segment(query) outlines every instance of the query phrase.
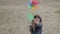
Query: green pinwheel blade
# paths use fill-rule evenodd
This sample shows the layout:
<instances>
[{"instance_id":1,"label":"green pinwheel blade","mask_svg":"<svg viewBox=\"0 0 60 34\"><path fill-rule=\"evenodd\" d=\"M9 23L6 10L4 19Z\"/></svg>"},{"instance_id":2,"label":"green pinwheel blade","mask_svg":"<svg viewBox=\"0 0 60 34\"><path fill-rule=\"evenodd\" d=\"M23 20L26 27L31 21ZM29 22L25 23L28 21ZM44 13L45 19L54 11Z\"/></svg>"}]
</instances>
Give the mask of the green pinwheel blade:
<instances>
[{"instance_id":1,"label":"green pinwheel blade","mask_svg":"<svg viewBox=\"0 0 60 34\"><path fill-rule=\"evenodd\" d=\"M30 21L32 21L34 17L31 13L27 13L29 14L27 16Z\"/></svg>"}]
</instances>

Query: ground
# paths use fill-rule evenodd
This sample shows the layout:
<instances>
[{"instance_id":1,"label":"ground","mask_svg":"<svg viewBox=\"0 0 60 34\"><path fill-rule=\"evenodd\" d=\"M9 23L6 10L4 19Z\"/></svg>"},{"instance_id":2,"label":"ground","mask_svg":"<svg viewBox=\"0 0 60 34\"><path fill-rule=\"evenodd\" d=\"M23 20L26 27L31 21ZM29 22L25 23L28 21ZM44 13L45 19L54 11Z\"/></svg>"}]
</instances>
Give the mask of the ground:
<instances>
[{"instance_id":1,"label":"ground","mask_svg":"<svg viewBox=\"0 0 60 34\"><path fill-rule=\"evenodd\" d=\"M31 23L32 22L27 19L27 14L29 13L34 14L32 15L38 14L42 17L43 29L42 33L45 34L60 34L60 14L59 14L54 11L60 10L60 0L37 0L41 3L39 3L39 8L33 11L30 11L32 10L28 8L28 1L30 0L0 0L0 34L30 34L29 27L29 26Z\"/></svg>"}]
</instances>

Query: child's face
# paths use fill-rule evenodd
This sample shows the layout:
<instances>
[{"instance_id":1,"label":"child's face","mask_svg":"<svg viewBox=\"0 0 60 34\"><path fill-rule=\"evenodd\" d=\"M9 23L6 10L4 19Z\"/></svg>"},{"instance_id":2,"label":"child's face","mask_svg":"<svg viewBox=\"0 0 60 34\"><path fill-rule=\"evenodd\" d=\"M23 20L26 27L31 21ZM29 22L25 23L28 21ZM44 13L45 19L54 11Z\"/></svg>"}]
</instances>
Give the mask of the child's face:
<instances>
[{"instance_id":1,"label":"child's face","mask_svg":"<svg viewBox=\"0 0 60 34\"><path fill-rule=\"evenodd\" d=\"M36 19L35 17L36 21L38 21L39 23L40 19L36 17Z\"/></svg>"},{"instance_id":2,"label":"child's face","mask_svg":"<svg viewBox=\"0 0 60 34\"><path fill-rule=\"evenodd\" d=\"M34 22L39 22L40 20L40 19L36 17L34 20Z\"/></svg>"}]
</instances>

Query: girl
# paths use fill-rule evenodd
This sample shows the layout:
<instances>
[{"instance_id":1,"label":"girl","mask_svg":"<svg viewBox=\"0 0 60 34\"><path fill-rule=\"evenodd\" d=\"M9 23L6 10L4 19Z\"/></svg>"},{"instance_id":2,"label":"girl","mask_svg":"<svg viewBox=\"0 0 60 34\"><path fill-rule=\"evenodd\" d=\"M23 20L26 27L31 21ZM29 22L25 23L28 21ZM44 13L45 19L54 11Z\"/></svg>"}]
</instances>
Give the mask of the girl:
<instances>
[{"instance_id":1,"label":"girl","mask_svg":"<svg viewBox=\"0 0 60 34\"><path fill-rule=\"evenodd\" d=\"M39 15L35 15L33 21L32 19L32 24L31 28L30 32L31 30L31 34L42 34L42 21L40 16Z\"/></svg>"}]
</instances>

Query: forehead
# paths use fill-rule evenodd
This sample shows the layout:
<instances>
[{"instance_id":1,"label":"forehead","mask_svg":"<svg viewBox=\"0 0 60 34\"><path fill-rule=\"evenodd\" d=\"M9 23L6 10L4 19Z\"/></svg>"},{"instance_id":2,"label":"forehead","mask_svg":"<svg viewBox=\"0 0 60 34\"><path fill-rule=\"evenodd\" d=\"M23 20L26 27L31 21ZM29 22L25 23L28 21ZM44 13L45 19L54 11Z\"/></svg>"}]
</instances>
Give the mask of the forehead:
<instances>
[{"instance_id":1,"label":"forehead","mask_svg":"<svg viewBox=\"0 0 60 34\"><path fill-rule=\"evenodd\" d=\"M39 18L35 18L35 20L41 20Z\"/></svg>"},{"instance_id":2,"label":"forehead","mask_svg":"<svg viewBox=\"0 0 60 34\"><path fill-rule=\"evenodd\" d=\"M36 15L35 14L34 18L40 18L40 16Z\"/></svg>"}]
</instances>

